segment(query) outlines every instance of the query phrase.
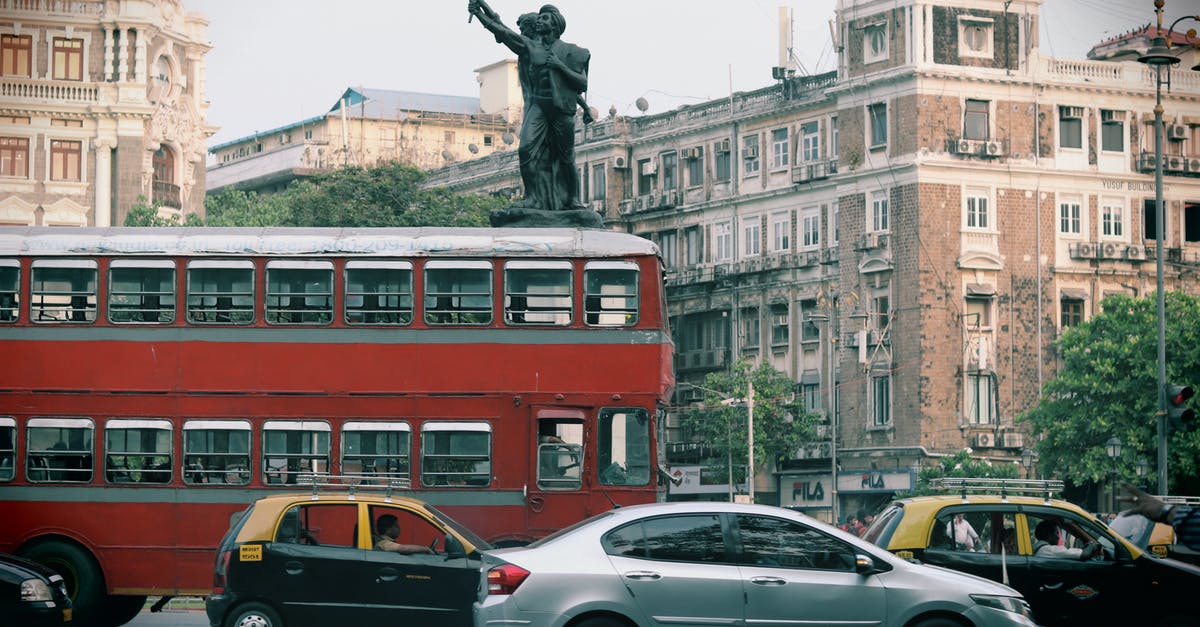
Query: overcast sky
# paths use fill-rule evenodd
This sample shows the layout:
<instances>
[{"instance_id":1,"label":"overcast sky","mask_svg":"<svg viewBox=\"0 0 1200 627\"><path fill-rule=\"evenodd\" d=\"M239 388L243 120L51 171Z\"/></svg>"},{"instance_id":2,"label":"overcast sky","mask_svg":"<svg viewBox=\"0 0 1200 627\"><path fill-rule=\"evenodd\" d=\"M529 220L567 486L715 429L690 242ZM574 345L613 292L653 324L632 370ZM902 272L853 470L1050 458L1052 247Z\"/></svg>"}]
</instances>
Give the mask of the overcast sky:
<instances>
[{"instance_id":1,"label":"overcast sky","mask_svg":"<svg viewBox=\"0 0 1200 627\"><path fill-rule=\"evenodd\" d=\"M210 140L210 146L327 112L347 86L478 97L475 69L513 55L475 21L468 23L465 0L183 0L185 7L209 19L208 36L214 48L207 56L206 97L211 103L207 121L221 129ZM778 6L792 7L794 18L794 54L803 72L818 73L835 69L829 26L837 0L552 0L568 21L563 40L591 49L588 102L605 116L612 105L622 115L637 115L636 100L644 96L654 113L769 85L779 55ZM1045 55L1082 59L1093 44L1154 19L1153 0L1046 0L1043 10L1042 45ZM546 0L488 0L509 27L520 13L534 11ZM1165 18L1172 21L1197 0L1167 0Z\"/></svg>"}]
</instances>

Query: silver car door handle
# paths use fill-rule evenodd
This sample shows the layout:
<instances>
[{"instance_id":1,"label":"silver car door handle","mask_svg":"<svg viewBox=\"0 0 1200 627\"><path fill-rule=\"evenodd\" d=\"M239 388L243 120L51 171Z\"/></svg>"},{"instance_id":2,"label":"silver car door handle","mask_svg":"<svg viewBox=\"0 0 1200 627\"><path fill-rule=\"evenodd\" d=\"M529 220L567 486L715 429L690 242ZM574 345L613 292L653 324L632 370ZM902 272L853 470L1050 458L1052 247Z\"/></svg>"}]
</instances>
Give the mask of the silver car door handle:
<instances>
[{"instance_id":1,"label":"silver car door handle","mask_svg":"<svg viewBox=\"0 0 1200 627\"><path fill-rule=\"evenodd\" d=\"M624 573L624 578L635 580L657 580L662 577L659 573L651 571L632 571Z\"/></svg>"},{"instance_id":2,"label":"silver car door handle","mask_svg":"<svg viewBox=\"0 0 1200 627\"><path fill-rule=\"evenodd\" d=\"M769 586L782 586L786 584L785 580L781 578L760 576L750 578L751 583L758 585Z\"/></svg>"},{"instance_id":3,"label":"silver car door handle","mask_svg":"<svg viewBox=\"0 0 1200 627\"><path fill-rule=\"evenodd\" d=\"M285 563L285 572L290 575L297 575L302 574L304 570L304 566L302 562L293 560L290 560Z\"/></svg>"},{"instance_id":4,"label":"silver car door handle","mask_svg":"<svg viewBox=\"0 0 1200 627\"><path fill-rule=\"evenodd\" d=\"M1057 582L1052 584L1044 584L1040 587L1040 591L1057 590L1063 586L1063 582Z\"/></svg>"},{"instance_id":5,"label":"silver car door handle","mask_svg":"<svg viewBox=\"0 0 1200 627\"><path fill-rule=\"evenodd\" d=\"M399 574L397 570L393 568L388 567L380 570L376 579L376 583L392 582L398 579Z\"/></svg>"}]
</instances>

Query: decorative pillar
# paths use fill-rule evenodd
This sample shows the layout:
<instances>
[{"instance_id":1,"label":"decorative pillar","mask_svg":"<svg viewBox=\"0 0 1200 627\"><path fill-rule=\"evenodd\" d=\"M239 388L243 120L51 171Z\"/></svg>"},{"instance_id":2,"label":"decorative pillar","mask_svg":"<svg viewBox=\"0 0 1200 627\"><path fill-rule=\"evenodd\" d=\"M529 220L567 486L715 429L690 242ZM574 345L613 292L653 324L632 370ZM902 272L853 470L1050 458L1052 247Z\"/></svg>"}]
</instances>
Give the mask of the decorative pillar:
<instances>
[{"instance_id":1,"label":"decorative pillar","mask_svg":"<svg viewBox=\"0 0 1200 627\"><path fill-rule=\"evenodd\" d=\"M122 83L128 81L129 61L129 52L128 45L131 29L119 29L119 44L118 51L119 59L117 64L118 68L117 80Z\"/></svg>"},{"instance_id":2,"label":"decorative pillar","mask_svg":"<svg viewBox=\"0 0 1200 627\"><path fill-rule=\"evenodd\" d=\"M135 30L135 59L134 78L135 82L143 84L147 82L147 38L143 36L140 30Z\"/></svg>"},{"instance_id":3,"label":"decorative pillar","mask_svg":"<svg viewBox=\"0 0 1200 627\"><path fill-rule=\"evenodd\" d=\"M112 27L106 27L104 30L104 48L101 81L108 82L114 80L114 32Z\"/></svg>"},{"instance_id":4,"label":"decorative pillar","mask_svg":"<svg viewBox=\"0 0 1200 627\"><path fill-rule=\"evenodd\" d=\"M112 196L111 153L116 144L115 140L106 138L93 140L94 150L95 175L93 183L94 197L94 227L107 227L112 226Z\"/></svg>"}]
</instances>

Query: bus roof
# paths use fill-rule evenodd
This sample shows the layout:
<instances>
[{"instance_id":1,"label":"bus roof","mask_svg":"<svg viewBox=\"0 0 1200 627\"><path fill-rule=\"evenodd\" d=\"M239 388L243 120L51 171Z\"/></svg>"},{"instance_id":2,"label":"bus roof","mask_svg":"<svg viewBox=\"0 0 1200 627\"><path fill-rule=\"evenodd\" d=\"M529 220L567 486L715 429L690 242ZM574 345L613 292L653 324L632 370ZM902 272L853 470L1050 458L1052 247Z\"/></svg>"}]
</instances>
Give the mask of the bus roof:
<instances>
[{"instance_id":1,"label":"bus roof","mask_svg":"<svg viewBox=\"0 0 1200 627\"><path fill-rule=\"evenodd\" d=\"M303 228L281 227L257 228L225 227L119 227L109 228L53 227L0 227L0 255L59 256L83 255L193 256L210 255L252 256L261 255L317 256L337 255L370 257L451 256L504 256L611 257L629 255L657 255L657 246L648 240L630 234L597 229L419 227L415 228Z\"/></svg>"}]
</instances>

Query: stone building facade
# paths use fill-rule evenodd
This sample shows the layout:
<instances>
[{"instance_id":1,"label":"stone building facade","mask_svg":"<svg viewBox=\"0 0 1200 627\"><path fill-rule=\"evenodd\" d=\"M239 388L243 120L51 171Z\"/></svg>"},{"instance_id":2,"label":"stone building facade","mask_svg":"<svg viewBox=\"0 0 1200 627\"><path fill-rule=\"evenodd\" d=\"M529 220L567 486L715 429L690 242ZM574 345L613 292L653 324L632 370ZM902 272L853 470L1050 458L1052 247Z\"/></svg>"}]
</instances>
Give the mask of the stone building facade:
<instances>
[{"instance_id":1,"label":"stone building facade","mask_svg":"<svg viewBox=\"0 0 1200 627\"><path fill-rule=\"evenodd\" d=\"M1152 71L1133 60L1108 61L1052 58L1040 54L1038 0L956 0L951 2L840 0L837 9L838 70L825 75L788 79L756 91L647 117L610 117L578 131L577 158L589 200L613 228L644 235L660 245L668 270L668 305L676 347L677 393L664 427L670 465L701 464L706 450L679 429L677 415L704 395L691 384L741 358L768 362L790 374L806 406L827 416L818 441L755 477L758 499L798 508L829 520L835 498L841 515L878 508L895 491L911 487L918 469L965 448L995 464L1020 464L1029 474L1031 440L1015 418L1033 405L1058 366L1053 343L1063 328L1092 317L1108 293L1148 296L1155 290L1154 135L1155 82ZM1200 253L1200 73L1177 67L1163 96L1165 115L1166 288L1196 292ZM433 183L475 192L519 187L515 159L466 162L435 173Z\"/></svg>"},{"instance_id":2,"label":"stone building facade","mask_svg":"<svg viewBox=\"0 0 1200 627\"><path fill-rule=\"evenodd\" d=\"M163 215L203 212L205 142L215 129L208 125L204 90L207 20L187 11L180 0L0 0L0 224L102 226L119 225L134 204L155 202Z\"/></svg>"}]
</instances>

